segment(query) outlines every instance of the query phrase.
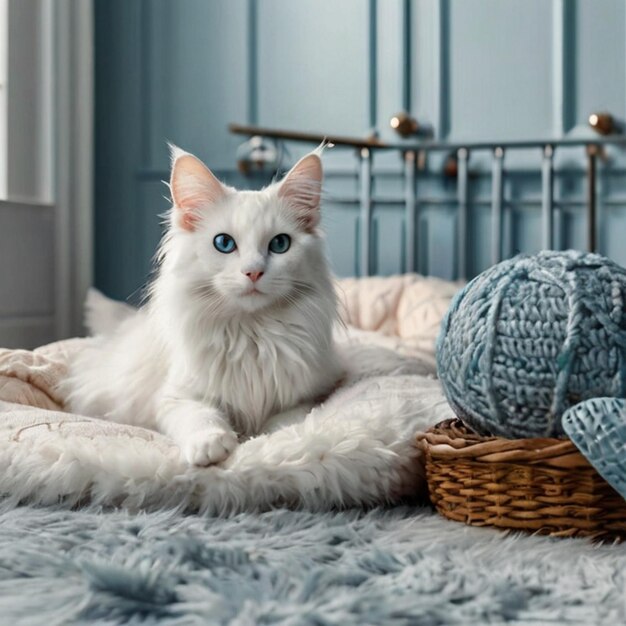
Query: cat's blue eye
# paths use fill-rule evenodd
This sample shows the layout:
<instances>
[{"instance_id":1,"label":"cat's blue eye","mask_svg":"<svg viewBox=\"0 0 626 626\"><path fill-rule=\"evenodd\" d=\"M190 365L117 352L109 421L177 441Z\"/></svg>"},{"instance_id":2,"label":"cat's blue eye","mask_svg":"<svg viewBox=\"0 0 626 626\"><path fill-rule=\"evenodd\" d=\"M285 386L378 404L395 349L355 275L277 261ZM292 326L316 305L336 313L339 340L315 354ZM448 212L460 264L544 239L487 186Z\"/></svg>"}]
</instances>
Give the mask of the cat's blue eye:
<instances>
[{"instance_id":1,"label":"cat's blue eye","mask_svg":"<svg viewBox=\"0 0 626 626\"><path fill-rule=\"evenodd\" d=\"M227 254L233 252L236 248L236 243L234 239L228 234L223 233L215 236L214 241L213 239L214 246L219 252Z\"/></svg>"},{"instance_id":2,"label":"cat's blue eye","mask_svg":"<svg viewBox=\"0 0 626 626\"><path fill-rule=\"evenodd\" d=\"M286 234L278 234L270 241L269 246L269 251L273 253L280 254L284 253L290 248L291 240L290 236Z\"/></svg>"}]
</instances>

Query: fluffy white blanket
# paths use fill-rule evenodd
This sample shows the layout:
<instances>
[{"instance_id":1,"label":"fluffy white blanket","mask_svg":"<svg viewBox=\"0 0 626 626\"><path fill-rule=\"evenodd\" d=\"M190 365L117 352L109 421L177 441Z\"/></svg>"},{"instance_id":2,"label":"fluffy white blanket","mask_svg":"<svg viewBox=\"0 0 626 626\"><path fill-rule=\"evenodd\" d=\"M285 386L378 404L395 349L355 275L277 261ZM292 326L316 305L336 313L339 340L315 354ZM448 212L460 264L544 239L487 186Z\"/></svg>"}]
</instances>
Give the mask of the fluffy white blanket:
<instances>
[{"instance_id":1,"label":"fluffy white blanket","mask_svg":"<svg viewBox=\"0 0 626 626\"><path fill-rule=\"evenodd\" d=\"M273 422L266 433L242 443L228 460L216 467L193 468L180 461L178 448L167 438L155 432L64 412L56 387L66 373L71 352L82 349L86 340L73 339L30 351L0 350L0 490L7 503L29 502L73 506L86 503L136 509L178 506L213 514L285 506L315 509L394 502L423 488L423 470L414 442L415 432L451 415L434 374L433 349L439 323L458 285L412 275L397 277L341 281L339 286L346 321L355 327L339 339L345 344L371 344L379 348L382 364L369 358L361 368L360 377L334 393L327 401L296 422L288 416ZM394 361L383 348L390 348L405 358Z\"/></svg>"}]
</instances>

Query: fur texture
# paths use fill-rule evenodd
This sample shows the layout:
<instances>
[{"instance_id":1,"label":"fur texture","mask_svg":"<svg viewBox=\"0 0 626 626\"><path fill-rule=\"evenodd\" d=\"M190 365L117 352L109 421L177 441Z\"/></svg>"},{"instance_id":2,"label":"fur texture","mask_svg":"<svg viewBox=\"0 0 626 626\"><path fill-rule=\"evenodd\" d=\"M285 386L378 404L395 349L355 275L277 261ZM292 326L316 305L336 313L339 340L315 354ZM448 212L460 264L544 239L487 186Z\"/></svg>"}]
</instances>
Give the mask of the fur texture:
<instances>
[{"instance_id":1,"label":"fur texture","mask_svg":"<svg viewBox=\"0 0 626 626\"><path fill-rule=\"evenodd\" d=\"M359 322L359 308L389 329L388 335L337 328L336 343L339 351L350 355L351 376L323 402L307 412L289 411L273 417L258 436L243 441L225 462L208 468L193 467L181 459L175 442L153 430L63 412L65 398L59 391L59 383L66 378L68 366L100 339L75 339L51 344L33 352L0 350L0 490L8 505L21 503L62 504L68 507L105 505L133 510L172 507L213 514L266 509L282 505L323 511L339 507L391 503L420 491L424 486L422 461L415 447L415 433L452 416L433 372L435 320L440 319L453 285L406 277L363 279L361 287L348 280L338 285L348 311ZM104 312L115 320L134 311L116 311L114 303L98 298ZM418 339L417 348L392 332L410 326ZM373 287L372 280L385 282L388 294L381 284Z\"/></svg>"},{"instance_id":2,"label":"fur texture","mask_svg":"<svg viewBox=\"0 0 626 626\"><path fill-rule=\"evenodd\" d=\"M226 520L158 513L133 516L121 511L103 514L20 508L0 515L0 613L3 623L21 626L53 626L57 624L274 624L284 626L343 625L434 626L446 624L623 624L626 611L626 544L595 546L586 541L507 535L492 529L470 528L444 520L422 508L406 507L391 510L315 514L277 510L260 515L245 514Z\"/></svg>"},{"instance_id":3,"label":"fur texture","mask_svg":"<svg viewBox=\"0 0 626 626\"><path fill-rule=\"evenodd\" d=\"M320 157L314 152L297 163L283 181L258 192L238 191L222 185L197 158L174 148L171 184L173 203L170 227L161 247L159 273L151 289L150 302L135 315L125 315L92 295L88 321L96 331L104 332L74 360L65 389L70 411L158 430L175 440L189 464L204 465L220 462L229 456L241 439L259 434L270 416L299 408L304 415L313 403L329 395L344 373L331 335L337 318L336 297L318 226L322 174ZM287 252L275 253L270 242L278 235L290 238ZM235 242L230 252L220 251L216 238L225 234Z\"/></svg>"},{"instance_id":4,"label":"fur texture","mask_svg":"<svg viewBox=\"0 0 626 626\"><path fill-rule=\"evenodd\" d=\"M153 431L75 415L0 403L0 488L6 507L26 502L49 505L61 503L66 507L106 505L135 510L171 507L217 515L285 506L315 510L396 502L408 495L419 493L424 486L422 461L414 443L415 432L452 415L444 399L438 382L423 376L423 363L398 359L396 375L373 376L345 386L305 416L282 414L268 425L269 432L242 442L223 463L207 468L192 467L180 458L178 448L167 438Z\"/></svg>"}]
</instances>

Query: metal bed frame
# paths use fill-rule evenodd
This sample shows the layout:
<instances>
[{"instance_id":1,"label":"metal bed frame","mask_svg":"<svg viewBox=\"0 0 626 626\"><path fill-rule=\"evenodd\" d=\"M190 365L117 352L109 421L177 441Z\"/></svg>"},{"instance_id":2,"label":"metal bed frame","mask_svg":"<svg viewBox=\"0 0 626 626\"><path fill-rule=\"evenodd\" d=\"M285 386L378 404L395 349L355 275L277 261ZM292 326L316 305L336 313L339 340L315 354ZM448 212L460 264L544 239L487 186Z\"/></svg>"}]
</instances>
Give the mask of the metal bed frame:
<instances>
[{"instance_id":1,"label":"metal bed frame","mask_svg":"<svg viewBox=\"0 0 626 626\"><path fill-rule=\"evenodd\" d=\"M505 176L504 161L506 153L536 148L541 157L541 204L542 248L549 249L555 246L555 218L555 210L558 206L554 194L555 152L564 148L584 148L586 163L586 193L587 247L589 251L597 251L597 182L598 158L606 146L612 145L626 148L626 134L607 135L590 138L571 138L498 142L475 142L453 143L429 140L385 142L375 137L365 138L325 135L232 124L228 127L232 133L269 139L278 142L290 141L310 143L318 145L325 141L335 145L355 148L359 164L359 175L360 238L359 263L360 275L371 275L372 259L372 213L374 203L372 193L372 158L375 151L397 151L403 155L403 200L405 215L405 271L410 272L416 271L416 242L418 235L420 200L417 193L418 181L418 160L430 153L454 154L456 161L456 199L458 204L457 253L457 278L468 279L467 262L467 244L469 193L469 164L471 155L479 153L491 155L491 259L494 264L502 260L503 188Z\"/></svg>"}]
</instances>

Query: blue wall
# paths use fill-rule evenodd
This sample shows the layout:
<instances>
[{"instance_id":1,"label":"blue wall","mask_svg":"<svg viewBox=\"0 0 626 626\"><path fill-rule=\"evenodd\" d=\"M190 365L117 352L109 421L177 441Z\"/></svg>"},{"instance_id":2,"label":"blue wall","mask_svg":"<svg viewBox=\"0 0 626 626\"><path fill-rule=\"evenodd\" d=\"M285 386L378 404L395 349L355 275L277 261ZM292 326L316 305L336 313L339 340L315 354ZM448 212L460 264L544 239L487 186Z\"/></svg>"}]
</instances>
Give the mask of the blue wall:
<instances>
[{"instance_id":1,"label":"blue wall","mask_svg":"<svg viewBox=\"0 0 626 626\"><path fill-rule=\"evenodd\" d=\"M235 152L242 139L229 134L225 126L232 121L330 133L366 135L374 130L390 139L389 118L403 108L434 129L437 138L453 140L507 140L591 134L585 123L590 112L602 110L626 119L626 13L624 0L297 0L96 0L96 284L114 297L129 297L144 285L160 233L159 216L166 208L167 139L201 156L224 180L244 187L263 184L263 178L243 179L236 170ZM430 158L418 181L421 211L418 270L447 277L454 275L456 199L454 181L443 176L441 158ZM334 149L325 156L329 196L324 221L334 268L340 276L357 273L358 205L350 199L356 195L356 160L349 150ZM506 156L504 254L538 249L540 217L540 152ZM400 157L396 154L379 154L374 161L374 226L377 274L403 272L403 219ZM626 181L623 155L612 149L600 180L601 250L626 265ZM585 247L583 151L557 152L556 198L569 202L563 209L562 246ZM469 270L474 274L488 266L490 175L486 160L471 157ZM294 160L305 148L292 145L290 154Z\"/></svg>"}]
</instances>

